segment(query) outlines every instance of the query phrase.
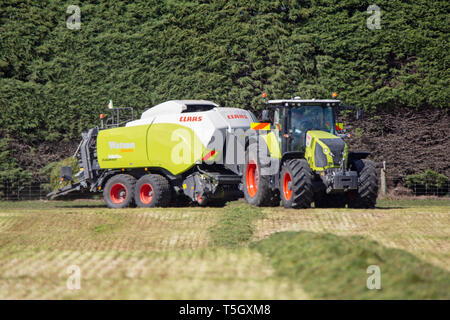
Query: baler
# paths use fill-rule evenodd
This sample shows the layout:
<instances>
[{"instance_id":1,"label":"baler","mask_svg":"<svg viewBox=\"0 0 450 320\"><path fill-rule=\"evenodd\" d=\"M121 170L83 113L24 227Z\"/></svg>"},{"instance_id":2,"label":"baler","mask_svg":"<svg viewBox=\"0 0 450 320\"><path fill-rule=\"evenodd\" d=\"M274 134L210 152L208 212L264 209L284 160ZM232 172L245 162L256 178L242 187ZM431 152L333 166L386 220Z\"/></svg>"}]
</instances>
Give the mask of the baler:
<instances>
[{"instance_id":1,"label":"baler","mask_svg":"<svg viewBox=\"0 0 450 320\"><path fill-rule=\"evenodd\" d=\"M92 192L102 192L106 204L112 208L121 208L133 205L140 207L164 206L190 200L202 205L211 204L219 205L242 196L240 188L243 166L238 164L235 158L236 152L229 152L232 159L227 161L227 149L245 148L245 131L257 120L251 112L243 109L218 107L214 102L202 100L172 100L157 105L144 111L139 119L121 123L119 119L121 108L112 108L112 117L99 127L95 127L82 134L82 140L75 154L78 158L80 171L75 175L77 182L73 181L71 167L62 167L61 172L61 179L71 181L70 185L49 194L50 199L77 190L86 189Z\"/></svg>"}]
</instances>

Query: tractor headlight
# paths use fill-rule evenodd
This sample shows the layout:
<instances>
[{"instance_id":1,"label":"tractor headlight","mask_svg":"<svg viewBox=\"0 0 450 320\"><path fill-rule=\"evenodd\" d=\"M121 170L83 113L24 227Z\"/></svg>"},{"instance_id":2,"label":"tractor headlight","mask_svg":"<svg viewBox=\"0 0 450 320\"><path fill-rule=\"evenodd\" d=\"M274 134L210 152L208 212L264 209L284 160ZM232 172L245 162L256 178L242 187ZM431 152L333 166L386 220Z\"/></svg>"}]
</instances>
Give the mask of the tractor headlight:
<instances>
[{"instance_id":1,"label":"tractor headlight","mask_svg":"<svg viewBox=\"0 0 450 320\"><path fill-rule=\"evenodd\" d=\"M327 154L328 154L329 151L328 148L324 148L324 153Z\"/></svg>"}]
</instances>

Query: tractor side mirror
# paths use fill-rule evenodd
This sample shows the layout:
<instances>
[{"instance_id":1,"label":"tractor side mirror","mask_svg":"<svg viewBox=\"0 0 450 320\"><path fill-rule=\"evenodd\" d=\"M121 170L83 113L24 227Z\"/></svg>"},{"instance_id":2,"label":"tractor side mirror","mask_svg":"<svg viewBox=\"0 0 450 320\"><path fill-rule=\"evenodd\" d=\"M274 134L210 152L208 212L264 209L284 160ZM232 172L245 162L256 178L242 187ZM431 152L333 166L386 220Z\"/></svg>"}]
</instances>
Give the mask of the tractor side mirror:
<instances>
[{"instance_id":1,"label":"tractor side mirror","mask_svg":"<svg viewBox=\"0 0 450 320\"><path fill-rule=\"evenodd\" d=\"M270 122L269 110L267 109L266 109L262 111L262 117L261 121L264 122Z\"/></svg>"},{"instance_id":2,"label":"tractor side mirror","mask_svg":"<svg viewBox=\"0 0 450 320\"><path fill-rule=\"evenodd\" d=\"M363 120L364 114L363 110L362 109L358 109L356 112L356 120Z\"/></svg>"}]
</instances>

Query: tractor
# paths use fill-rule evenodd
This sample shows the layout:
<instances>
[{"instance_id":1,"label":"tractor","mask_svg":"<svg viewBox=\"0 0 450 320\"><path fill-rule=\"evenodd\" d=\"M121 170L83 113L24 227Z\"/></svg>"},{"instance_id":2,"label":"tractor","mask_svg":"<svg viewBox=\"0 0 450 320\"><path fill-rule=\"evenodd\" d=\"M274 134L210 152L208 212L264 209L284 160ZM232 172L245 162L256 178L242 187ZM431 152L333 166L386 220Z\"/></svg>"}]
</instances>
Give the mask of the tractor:
<instances>
[{"instance_id":1,"label":"tractor","mask_svg":"<svg viewBox=\"0 0 450 320\"><path fill-rule=\"evenodd\" d=\"M374 162L366 158L371 154L364 151L350 151L343 138L348 136L343 129L341 124L336 122L338 111L344 109L356 109L352 106L344 106L336 99L337 95L333 94L333 99L302 99L298 97L292 99L272 100L266 101L266 108L262 113L262 124L252 124L255 133L249 137L246 149L245 162L243 170L243 189L246 202L256 206L276 206L280 204L280 199L285 208L309 208L313 202L316 208L334 207L339 208L374 208L377 199L378 185L376 166ZM363 116L362 110L357 109L355 119L360 120ZM262 127L266 130L257 130Z\"/></svg>"}]
</instances>

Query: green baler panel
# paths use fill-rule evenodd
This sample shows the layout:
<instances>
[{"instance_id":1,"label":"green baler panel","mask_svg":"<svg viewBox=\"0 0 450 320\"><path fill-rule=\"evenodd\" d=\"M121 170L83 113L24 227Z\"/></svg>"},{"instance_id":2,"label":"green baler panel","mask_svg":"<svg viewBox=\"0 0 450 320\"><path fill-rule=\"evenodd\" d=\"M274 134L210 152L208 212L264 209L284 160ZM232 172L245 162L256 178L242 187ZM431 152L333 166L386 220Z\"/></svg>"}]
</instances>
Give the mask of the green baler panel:
<instances>
[{"instance_id":1,"label":"green baler panel","mask_svg":"<svg viewBox=\"0 0 450 320\"><path fill-rule=\"evenodd\" d=\"M199 139L192 130L186 127L175 124L161 123L157 124L128 127L124 127L102 130L99 133L97 139L97 151L99 164L102 169L132 168L147 167L161 167L176 175L185 171L192 167L196 161L201 161L205 148Z\"/></svg>"},{"instance_id":2,"label":"green baler panel","mask_svg":"<svg viewBox=\"0 0 450 320\"><path fill-rule=\"evenodd\" d=\"M147 145L146 140L147 132L151 125L144 125L146 126L124 127L102 130L100 130L97 139L97 155L100 167L103 168L128 168L150 166L150 162L147 156Z\"/></svg>"}]
</instances>

